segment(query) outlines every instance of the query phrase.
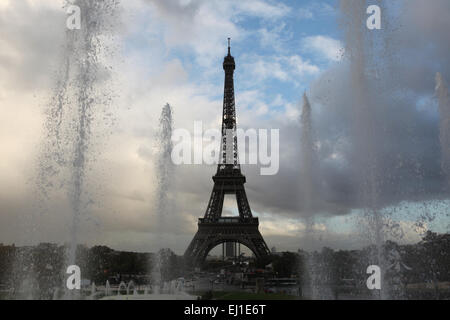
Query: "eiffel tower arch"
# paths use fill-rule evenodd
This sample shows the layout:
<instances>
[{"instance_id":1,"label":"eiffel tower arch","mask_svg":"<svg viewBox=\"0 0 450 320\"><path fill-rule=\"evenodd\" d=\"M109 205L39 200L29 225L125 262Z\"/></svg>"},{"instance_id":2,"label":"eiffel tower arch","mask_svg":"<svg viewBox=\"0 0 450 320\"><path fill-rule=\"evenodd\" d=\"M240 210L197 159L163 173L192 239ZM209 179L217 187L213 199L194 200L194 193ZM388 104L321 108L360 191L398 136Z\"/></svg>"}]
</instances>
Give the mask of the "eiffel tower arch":
<instances>
[{"instance_id":1,"label":"eiffel tower arch","mask_svg":"<svg viewBox=\"0 0 450 320\"><path fill-rule=\"evenodd\" d=\"M234 79L235 61L230 52L230 42L228 48L228 55L224 58L223 67L225 75L222 128L222 134L219 163L216 174L213 178L214 185L204 217L199 219L197 232L186 251L184 255L189 262L195 265L199 265L205 260L207 255L215 246L227 242L237 242L249 248L257 258L270 257L270 252L259 230L259 221L257 217L253 217L244 187L246 177L242 174L238 157L238 151L236 127L236 117L234 87ZM235 194L239 213L239 217L222 217L222 212L225 194Z\"/></svg>"}]
</instances>

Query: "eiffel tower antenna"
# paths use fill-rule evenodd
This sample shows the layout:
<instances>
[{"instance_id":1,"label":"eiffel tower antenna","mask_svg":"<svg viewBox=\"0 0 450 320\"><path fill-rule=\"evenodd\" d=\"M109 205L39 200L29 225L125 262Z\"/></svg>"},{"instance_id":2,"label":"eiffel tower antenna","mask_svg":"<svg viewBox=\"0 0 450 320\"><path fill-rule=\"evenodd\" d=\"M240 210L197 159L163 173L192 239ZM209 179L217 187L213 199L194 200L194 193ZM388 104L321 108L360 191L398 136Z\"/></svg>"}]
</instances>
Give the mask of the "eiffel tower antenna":
<instances>
[{"instance_id":1,"label":"eiffel tower antenna","mask_svg":"<svg viewBox=\"0 0 450 320\"><path fill-rule=\"evenodd\" d=\"M222 135L220 151L220 160L216 174L213 178L214 185L204 217L198 220L198 230L185 253L185 258L191 263L195 265L201 264L212 249L219 244L232 243L240 243L247 247L259 258L270 256L270 251L258 229L259 223L258 218L253 217L244 186L246 179L242 173L238 157L238 151L236 127L236 116L234 86L234 73L236 66L234 58L230 52L230 38L228 38L228 55L224 58L223 67L225 74L222 127ZM225 194L233 194L236 198L239 213L238 217L222 217L222 212Z\"/></svg>"}]
</instances>

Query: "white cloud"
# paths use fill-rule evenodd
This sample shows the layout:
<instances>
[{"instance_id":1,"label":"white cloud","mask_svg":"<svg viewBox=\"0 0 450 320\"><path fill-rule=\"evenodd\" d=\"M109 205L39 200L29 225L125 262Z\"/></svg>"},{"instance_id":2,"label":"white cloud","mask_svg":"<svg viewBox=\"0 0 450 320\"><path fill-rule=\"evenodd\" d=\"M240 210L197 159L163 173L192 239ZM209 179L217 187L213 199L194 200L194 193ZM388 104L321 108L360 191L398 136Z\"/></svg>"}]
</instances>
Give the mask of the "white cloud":
<instances>
[{"instance_id":1,"label":"white cloud","mask_svg":"<svg viewBox=\"0 0 450 320\"><path fill-rule=\"evenodd\" d=\"M287 103L285 107L286 111L285 110L286 116L290 121L296 121L299 119L300 115L300 110L298 107L291 103Z\"/></svg>"},{"instance_id":2,"label":"white cloud","mask_svg":"<svg viewBox=\"0 0 450 320\"><path fill-rule=\"evenodd\" d=\"M308 20L315 19L318 17L333 14L335 11L332 6L324 2L314 1L306 6L299 8L297 12L297 16L299 19L303 19Z\"/></svg>"},{"instance_id":3,"label":"white cloud","mask_svg":"<svg viewBox=\"0 0 450 320\"><path fill-rule=\"evenodd\" d=\"M275 56L269 57L249 56L245 57L245 61L243 65L244 73L248 72L249 74L253 75L252 83L255 83L255 79L260 82L273 79L283 82L293 81L294 82L301 77L315 75L320 72L320 68L309 61L304 59L298 55L294 55L288 56Z\"/></svg>"},{"instance_id":4,"label":"white cloud","mask_svg":"<svg viewBox=\"0 0 450 320\"><path fill-rule=\"evenodd\" d=\"M340 41L339 41L327 36L317 35L319 36L313 36L307 37L303 39L302 44L303 49L310 52L315 53L326 59L330 61L339 61L342 59L343 51L343 46Z\"/></svg>"},{"instance_id":5,"label":"white cloud","mask_svg":"<svg viewBox=\"0 0 450 320\"><path fill-rule=\"evenodd\" d=\"M277 51L284 51L284 44L291 40L293 35L286 30L286 23L281 23L270 29L265 27L258 30L258 35L260 39L260 45L264 48L271 48Z\"/></svg>"},{"instance_id":6,"label":"white cloud","mask_svg":"<svg viewBox=\"0 0 450 320\"><path fill-rule=\"evenodd\" d=\"M308 229L304 221L299 220L280 217L275 217L271 215L263 215L264 223L260 228L263 234L269 236L280 236L297 237L304 236L309 230L317 232L327 232L327 227L322 223L313 223Z\"/></svg>"},{"instance_id":7,"label":"white cloud","mask_svg":"<svg viewBox=\"0 0 450 320\"><path fill-rule=\"evenodd\" d=\"M305 61L301 56L295 55L288 58L289 64L293 69L293 71L297 74L301 76L306 75L314 75L318 73L319 73L320 69L315 65L311 64L309 61Z\"/></svg>"},{"instance_id":8,"label":"white cloud","mask_svg":"<svg viewBox=\"0 0 450 320\"><path fill-rule=\"evenodd\" d=\"M282 81L288 81L289 77L288 72L283 68L282 64L275 60L269 61L266 59L258 59L258 60L250 64L250 69L252 74L260 81L272 78Z\"/></svg>"},{"instance_id":9,"label":"white cloud","mask_svg":"<svg viewBox=\"0 0 450 320\"><path fill-rule=\"evenodd\" d=\"M281 18L287 15L291 10L289 7L284 4L280 3L264 1L260 0L249 0L243 1L237 0L231 3L238 9L240 13L245 14L252 15L256 17L260 17L268 19L276 19Z\"/></svg>"},{"instance_id":10,"label":"white cloud","mask_svg":"<svg viewBox=\"0 0 450 320\"><path fill-rule=\"evenodd\" d=\"M223 53L227 37L231 37L235 41L240 41L247 37L248 33L236 23L247 16L271 20L276 20L285 16L291 11L287 5L261 0L250 0L244 1L234 0L230 1L212 0L207 1L201 0L182 1L176 0L146 0L156 11L151 16L165 25L162 35L167 46L172 47L186 47L195 51L197 62L204 67L210 67Z\"/></svg>"},{"instance_id":11,"label":"white cloud","mask_svg":"<svg viewBox=\"0 0 450 320\"><path fill-rule=\"evenodd\" d=\"M281 94L277 94L275 98L271 103L271 105L276 107L277 106L283 106L287 103L286 102L283 98Z\"/></svg>"}]
</instances>

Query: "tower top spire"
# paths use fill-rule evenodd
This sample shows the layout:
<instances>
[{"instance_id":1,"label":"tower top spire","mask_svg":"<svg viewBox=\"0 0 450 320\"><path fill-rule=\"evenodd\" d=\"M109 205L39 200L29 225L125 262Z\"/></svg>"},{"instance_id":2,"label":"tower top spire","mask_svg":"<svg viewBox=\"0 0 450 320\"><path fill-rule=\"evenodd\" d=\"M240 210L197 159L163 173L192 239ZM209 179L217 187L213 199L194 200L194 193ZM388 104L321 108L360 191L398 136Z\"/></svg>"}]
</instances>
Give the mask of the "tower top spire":
<instances>
[{"instance_id":1,"label":"tower top spire","mask_svg":"<svg viewBox=\"0 0 450 320\"><path fill-rule=\"evenodd\" d=\"M231 39L232 38L228 37L228 54L229 55L225 56L223 66L224 70L229 71L234 71L236 66L235 63L233 56L231 54Z\"/></svg>"}]
</instances>

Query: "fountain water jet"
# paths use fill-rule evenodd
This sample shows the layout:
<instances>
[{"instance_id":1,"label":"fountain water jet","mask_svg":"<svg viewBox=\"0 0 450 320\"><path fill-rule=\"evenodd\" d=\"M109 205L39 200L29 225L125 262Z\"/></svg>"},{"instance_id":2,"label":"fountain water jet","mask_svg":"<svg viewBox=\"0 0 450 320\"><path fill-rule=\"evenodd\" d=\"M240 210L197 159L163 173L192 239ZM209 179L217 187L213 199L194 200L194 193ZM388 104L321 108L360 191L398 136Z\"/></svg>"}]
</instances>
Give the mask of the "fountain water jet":
<instances>
[{"instance_id":1,"label":"fountain water jet","mask_svg":"<svg viewBox=\"0 0 450 320\"><path fill-rule=\"evenodd\" d=\"M302 207L307 216L305 219L305 233L303 240L311 243L316 241L315 232L316 220L313 214L314 212L315 201L317 201L317 194L320 194L319 186L317 181L319 181L318 158L317 149L315 145L312 121L312 111L310 102L305 92L303 98L303 104L300 122L301 122L301 167ZM304 267L308 276L307 286L310 298L315 299L332 299L332 293L328 281L325 281L326 277L326 271L324 265L319 261L314 253L308 253L303 261Z\"/></svg>"},{"instance_id":2,"label":"fountain water jet","mask_svg":"<svg viewBox=\"0 0 450 320\"><path fill-rule=\"evenodd\" d=\"M36 212L31 217L32 225L38 225L44 216L55 204L48 201L64 197L68 198L68 209L71 213L70 236L65 266L77 263L76 252L79 241L82 221L86 214L90 201L86 188L89 183L89 178L86 173L90 166L94 162L93 151L94 142L92 138L95 124L100 120L103 126L111 119L111 114L108 108L112 100L112 95L108 88L108 83L110 67L105 64L106 54L111 54L109 42L111 33L117 23L116 11L118 4L118 0L106 0L102 1L88 0L65 0L64 6L76 5L81 8L83 15L81 30L66 30L65 43L63 50L62 64L50 104L46 110L45 133L38 162L36 189L38 193L38 204ZM67 293L65 298L71 298L73 294Z\"/></svg>"},{"instance_id":3,"label":"fountain water jet","mask_svg":"<svg viewBox=\"0 0 450 320\"><path fill-rule=\"evenodd\" d=\"M75 1L75 4L79 5L84 13L84 27L78 39L76 49L77 57L75 61L78 71L75 78L76 98L75 102L78 108L77 113L77 121L72 162L72 182L71 199L73 211L72 234L71 247L69 253L69 264L74 264L76 256L76 247L78 243L78 237L82 212L82 204L83 189L85 181L85 174L87 165L90 160L88 152L91 145L92 120L98 114L97 105L104 103L109 100L108 93L102 92L107 97L99 95L98 90L99 79L101 75L106 69L102 66L100 53L104 48L104 44L99 40L104 32L104 28L108 28L108 18L111 19L115 13L117 2L113 0L101 1Z\"/></svg>"},{"instance_id":4,"label":"fountain water jet","mask_svg":"<svg viewBox=\"0 0 450 320\"><path fill-rule=\"evenodd\" d=\"M111 289L110 285L109 280L107 280L105 286L105 294L107 297L110 293Z\"/></svg>"},{"instance_id":5,"label":"fountain water jet","mask_svg":"<svg viewBox=\"0 0 450 320\"><path fill-rule=\"evenodd\" d=\"M340 0L341 19L345 35L345 52L344 57L348 60L350 71L350 83L352 90L352 108L353 120L352 137L354 148L353 166L355 182L361 191L360 198L360 203L363 209L364 215L362 227L369 241L375 245L376 249L372 254L372 263L380 266L382 271L381 278L382 287L379 298L387 299L387 284L384 280L384 274L387 266L383 254L383 245L385 238L383 229L385 223L383 213L380 207L379 200L380 187L382 176L379 170L378 157L380 153L378 149L379 145L377 138L377 112L380 106L375 103L377 100L374 92L376 88L375 81L378 77L378 72L371 76L369 70L377 70L377 60L375 56L376 49L373 38L373 33L369 35L369 31L366 27L366 10L368 3L364 0Z\"/></svg>"},{"instance_id":6,"label":"fountain water jet","mask_svg":"<svg viewBox=\"0 0 450 320\"><path fill-rule=\"evenodd\" d=\"M118 287L117 294L117 296L120 296L121 289L124 289L127 293L128 295L128 288L126 284L124 284L126 283L122 281L122 283L121 281Z\"/></svg>"},{"instance_id":7,"label":"fountain water jet","mask_svg":"<svg viewBox=\"0 0 450 320\"><path fill-rule=\"evenodd\" d=\"M317 155L316 149L314 146L314 141L312 123L312 112L309 100L305 92L303 96L303 104L301 116L301 144L302 166L301 181L304 188L303 192L302 203L306 211L311 212L313 208L313 204L314 194L317 190L316 182L317 169L316 171Z\"/></svg>"},{"instance_id":8,"label":"fountain water jet","mask_svg":"<svg viewBox=\"0 0 450 320\"><path fill-rule=\"evenodd\" d=\"M90 297L92 300L95 296L96 290L95 282L93 282L91 286L91 290Z\"/></svg>"},{"instance_id":9,"label":"fountain water jet","mask_svg":"<svg viewBox=\"0 0 450 320\"><path fill-rule=\"evenodd\" d=\"M171 105L167 104L163 107L159 121L159 130L157 139L159 155L157 161L156 175L157 175L156 208L156 222L158 226L156 237L157 239L156 247L161 248L163 244L162 235L159 230L164 231L166 217L169 212L169 207L168 194L173 175L173 165L171 157L173 147L172 138L173 125L172 110ZM152 263L151 274L154 287L160 286L164 280L162 276L162 268L163 262L162 251L158 251L154 256Z\"/></svg>"},{"instance_id":10,"label":"fountain water jet","mask_svg":"<svg viewBox=\"0 0 450 320\"><path fill-rule=\"evenodd\" d=\"M133 281L130 281L127 286L127 293L125 294L129 295L131 291L131 288L133 288L133 294L136 290L136 287Z\"/></svg>"}]
</instances>

